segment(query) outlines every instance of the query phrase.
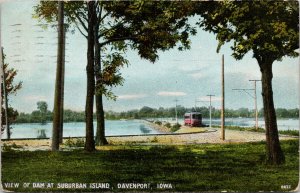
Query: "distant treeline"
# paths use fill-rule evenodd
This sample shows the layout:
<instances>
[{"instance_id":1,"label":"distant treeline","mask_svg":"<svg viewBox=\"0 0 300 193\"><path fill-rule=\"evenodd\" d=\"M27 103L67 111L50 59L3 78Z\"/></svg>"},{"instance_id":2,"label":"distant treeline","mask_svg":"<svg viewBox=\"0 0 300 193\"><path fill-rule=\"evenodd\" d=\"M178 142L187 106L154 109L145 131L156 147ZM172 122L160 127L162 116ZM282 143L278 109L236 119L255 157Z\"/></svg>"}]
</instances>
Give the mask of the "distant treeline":
<instances>
[{"instance_id":1,"label":"distant treeline","mask_svg":"<svg viewBox=\"0 0 300 193\"><path fill-rule=\"evenodd\" d=\"M15 122L16 123L44 123L52 121L53 117L53 112L49 111L43 113L40 111L34 111L31 113L20 113ZM63 119L64 117L64 122L84 122L85 120L85 112L83 111L79 112L70 110L64 110L64 114Z\"/></svg>"},{"instance_id":2,"label":"distant treeline","mask_svg":"<svg viewBox=\"0 0 300 193\"><path fill-rule=\"evenodd\" d=\"M110 111L106 112L106 119L133 119L146 118L169 117L175 117L176 112L175 107L169 108L165 108L161 107L157 109L145 106L138 110L131 110L124 112L119 113ZM236 110L230 109L225 109L225 116L233 118L238 117L242 117L249 118L255 116L254 110L246 108L240 108ZM209 108L207 107L187 108L181 106L177 106L177 117L182 118L186 112L198 112L202 113L202 117L207 118L209 117ZM277 118L299 118L299 108L291 109L277 108L276 110ZM212 108L212 118L219 118L221 115L220 109ZM263 117L263 109L261 109L258 114L259 117Z\"/></svg>"},{"instance_id":3,"label":"distant treeline","mask_svg":"<svg viewBox=\"0 0 300 193\"><path fill-rule=\"evenodd\" d=\"M133 119L167 117L175 117L175 107L169 108L165 108L161 107L157 109L145 106L138 110L132 110L121 112L117 112L109 111L105 112L105 118L110 120L125 119ZM16 123L44 123L52 121L53 115L51 111L42 112L37 110L30 113L20 113L15 122ZM236 110L230 109L225 109L225 116L234 118L235 117L242 117L249 118L254 117L254 111L247 108L240 108ZM64 122L85 122L85 115L84 111L80 111L64 110ZM194 111L201 112L204 118L209 118L209 108L205 107L189 108L178 106L177 109L177 114L179 118L183 118L184 113ZM276 110L277 118L299 118L299 108L291 109L277 108ZM218 109L212 108L212 118L220 118L220 110ZM259 117L263 117L263 111L262 108L259 112ZM93 116L96 118L96 115Z\"/></svg>"}]
</instances>

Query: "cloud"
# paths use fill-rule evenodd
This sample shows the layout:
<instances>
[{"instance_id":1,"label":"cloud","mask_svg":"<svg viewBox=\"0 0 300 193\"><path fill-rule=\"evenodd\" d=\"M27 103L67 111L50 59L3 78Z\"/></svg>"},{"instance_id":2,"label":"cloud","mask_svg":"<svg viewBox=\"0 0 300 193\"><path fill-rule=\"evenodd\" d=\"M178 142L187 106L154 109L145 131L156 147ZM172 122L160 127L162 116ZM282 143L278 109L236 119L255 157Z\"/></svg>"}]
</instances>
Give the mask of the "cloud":
<instances>
[{"instance_id":1,"label":"cloud","mask_svg":"<svg viewBox=\"0 0 300 193\"><path fill-rule=\"evenodd\" d=\"M203 97L199 97L198 99L199 101L208 102L210 101L210 97L209 96L205 96ZM221 101L222 100L221 97L216 96L212 96L211 99L212 103L214 101Z\"/></svg>"},{"instance_id":2,"label":"cloud","mask_svg":"<svg viewBox=\"0 0 300 193\"><path fill-rule=\"evenodd\" d=\"M200 79L208 76L204 73L202 72L199 72L190 74L194 79Z\"/></svg>"},{"instance_id":3,"label":"cloud","mask_svg":"<svg viewBox=\"0 0 300 193\"><path fill-rule=\"evenodd\" d=\"M182 92L173 92L165 91L161 91L157 93L157 95L162 96L183 96L188 95L186 93Z\"/></svg>"},{"instance_id":4,"label":"cloud","mask_svg":"<svg viewBox=\"0 0 300 193\"><path fill-rule=\"evenodd\" d=\"M148 95L142 94L132 94L130 95L121 95L117 96L118 99L129 100L143 98L147 96Z\"/></svg>"},{"instance_id":5,"label":"cloud","mask_svg":"<svg viewBox=\"0 0 300 193\"><path fill-rule=\"evenodd\" d=\"M37 101L35 102L40 101L47 101L48 98L50 98L42 95L28 95L24 97L25 101Z\"/></svg>"}]
</instances>

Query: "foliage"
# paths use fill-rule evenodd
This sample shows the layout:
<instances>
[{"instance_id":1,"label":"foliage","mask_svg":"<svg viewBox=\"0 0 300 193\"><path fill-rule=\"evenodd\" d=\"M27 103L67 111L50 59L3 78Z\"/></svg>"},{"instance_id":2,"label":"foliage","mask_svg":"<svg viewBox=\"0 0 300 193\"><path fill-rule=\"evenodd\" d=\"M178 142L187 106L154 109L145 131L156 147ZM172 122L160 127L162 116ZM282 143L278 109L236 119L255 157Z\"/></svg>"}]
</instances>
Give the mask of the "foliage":
<instances>
[{"instance_id":1,"label":"foliage","mask_svg":"<svg viewBox=\"0 0 300 193\"><path fill-rule=\"evenodd\" d=\"M253 57L257 59L259 63L263 59L267 58L272 61L276 60L280 60L285 56L289 56L293 57L298 56L296 50L299 46L298 44L299 40L298 17L299 9L297 1L243 1L223 1L219 2L211 2L205 5L204 4L200 4L198 12L202 17L198 24L206 30L217 34L217 39L219 43L217 51L219 51L222 45L228 42L233 41L231 48L233 52L232 56L240 61L249 51L253 51ZM203 9L203 5L207 7Z\"/></svg>"},{"instance_id":2,"label":"foliage","mask_svg":"<svg viewBox=\"0 0 300 193\"><path fill-rule=\"evenodd\" d=\"M69 147L84 147L84 139L77 138L75 139L69 138L69 140L68 138L64 144L65 145Z\"/></svg>"},{"instance_id":3,"label":"foliage","mask_svg":"<svg viewBox=\"0 0 300 193\"><path fill-rule=\"evenodd\" d=\"M48 107L47 103L44 101L41 101L37 102L37 108L38 110L32 112L32 119L37 120L34 122L38 122L42 124L46 124L47 121L52 118L52 113L47 109Z\"/></svg>"},{"instance_id":4,"label":"foliage","mask_svg":"<svg viewBox=\"0 0 300 193\"><path fill-rule=\"evenodd\" d=\"M279 134L287 135L298 136L299 136L299 130L291 130L287 129L289 130L279 130Z\"/></svg>"},{"instance_id":5,"label":"foliage","mask_svg":"<svg viewBox=\"0 0 300 193\"><path fill-rule=\"evenodd\" d=\"M158 125L162 125L162 122L160 121L155 121L154 123Z\"/></svg>"},{"instance_id":6,"label":"foliage","mask_svg":"<svg viewBox=\"0 0 300 193\"><path fill-rule=\"evenodd\" d=\"M171 126L171 131L174 132L178 131L181 127L181 124L177 123Z\"/></svg>"},{"instance_id":7,"label":"foliage","mask_svg":"<svg viewBox=\"0 0 300 193\"><path fill-rule=\"evenodd\" d=\"M118 191L114 184L122 182L150 182L153 184L164 182L174 184L175 188L170 191L183 192L191 192L195 191L200 192L219 192L223 191L232 192L255 192L264 191L269 192L273 191L278 192L295 190L299 180L299 140L290 140L281 142L283 150L286 156L286 164L279 166L265 165L264 160L264 142L240 144L209 144L193 145L171 146L108 146L103 150L89 154L80 150L65 152L34 151L34 152L25 151L19 152L2 152L2 182L20 182L18 183L47 182L57 183L66 182L76 182L89 183L95 181L111 183L114 187L114 191ZM23 189L22 185L17 189L8 189L19 192L37 192L34 188ZM39 191L67 191L74 192L74 189L39 189ZM284 190L280 188L285 184L291 185L290 189ZM93 192L99 192L99 189L90 189L84 191ZM158 191L155 185L153 191ZM139 191L148 191L146 190L136 190Z\"/></svg>"},{"instance_id":8,"label":"foliage","mask_svg":"<svg viewBox=\"0 0 300 193\"><path fill-rule=\"evenodd\" d=\"M18 145L14 144L16 143L8 144L4 143L2 147L2 151L5 152L9 152L14 151L19 148L22 148L22 146Z\"/></svg>"},{"instance_id":9,"label":"foliage","mask_svg":"<svg viewBox=\"0 0 300 193\"><path fill-rule=\"evenodd\" d=\"M8 102L9 104L9 100L12 95L16 95L18 90L20 90L22 87L22 83L21 81L16 83L15 80L15 79L17 75L17 70L13 68L10 68L9 64L7 63L5 59L6 57L4 53L2 52L3 53L2 57L3 63L3 68L5 76L6 91L7 93ZM9 106L7 111L8 117L8 122L10 123L14 123L18 116L18 111L13 108L14 107ZM4 95L3 88L1 85L1 111L4 112ZM2 125L5 125L6 123L5 117L5 113L2 113L1 122L2 120ZM0 129L3 130L3 128Z\"/></svg>"},{"instance_id":10,"label":"foliage","mask_svg":"<svg viewBox=\"0 0 300 193\"><path fill-rule=\"evenodd\" d=\"M115 97L109 88L122 84L123 80L118 69L129 63L121 53L126 52L127 48L138 50L140 56L153 62L158 58L158 50L167 50L174 47L178 44L179 49L186 49L190 47L190 42L188 38L190 34L194 35L197 31L187 23L187 17L193 13L189 11L193 4L186 2L137 2L125 1L121 2L107 1L96 1L97 22L95 27L99 41L100 50L108 57L101 59L103 66L98 73L100 77L97 81L97 92L102 93L109 98L115 99ZM65 3L65 17L69 28L77 28L86 38L88 29L87 20L87 4L82 1L72 1ZM57 2L51 2L41 1L38 5L34 6L34 15L40 22L55 23L57 19L56 14L57 6Z\"/></svg>"},{"instance_id":11,"label":"foliage","mask_svg":"<svg viewBox=\"0 0 300 193\"><path fill-rule=\"evenodd\" d=\"M143 107L139 110L131 110L124 112L119 112L121 113L110 111L106 111L106 119L110 119L112 120L125 118L126 119L152 118L175 117L175 107L166 108L160 107L158 109L149 107ZM251 118L255 116L254 110L246 108L240 108L235 110L233 109L225 109L225 117L232 118L237 118L242 117L247 118ZM178 117L183 117L186 112L198 112L202 113L202 118L209 118L209 108L205 107L189 108L178 105L177 110ZM299 108L289 109L279 108L275 110L278 118L299 118ZM221 113L220 110L213 107L212 110L212 118L219 118ZM260 109L258 116L263 118L263 109Z\"/></svg>"},{"instance_id":12,"label":"foliage","mask_svg":"<svg viewBox=\"0 0 300 193\"><path fill-rule=\"evenodd\" d=\"M119 85L123 83L119 68L125 65L127 62L123 56L111 54L113 49L117 53L121 51L126 51L127 48L137 50L139 55L143 58L154 62L158 57L158 50L164 51L173 48L179 43L179 49L189 48L190 42L188 39L189 34L195 34L196 30L187 23L187 17L191 14L189 11L191 4L187 2L182 3L172 2L161 2L147 1L143 2L125 1L121 2L109 1L98 1L92 2L76 1L71 1L65 4L65 11L67 23L76 26L80 33L86 37L88 41L87 85L86 111L87 147L93 146L91 134L93 133L92 115L93 111L93 99L91 95L96 94L97 129L96 138L96 143L105 138L104 133L105 129L102 96L102 94L109 98L116 99L110 87ZM50 23L56 20L57 2L51 2L41 1L38 5L34 7L35 13L35 17ZM114 48L106 54L114 59L108 62L109 65L105 66L105 59L103 67L101 65L102 60L100 51L108 49L108 45ZM90 77L95 75L96 81L96 87L94 87L94 78Z\"/></svg>"},{"instance_id":13,"label":"foliage","mask_svg":"<svg viewBox=\"0 0 300 193\"><path fill-rule=\"evenodd\" d=\"M164 124L165 127L170 128L171 128L171 124L168 122Z\"/></svg>"},{"instance_id":14,"label":"foliage","mask_svg":"<svg viewBox=\"0 0 300 193\"><path fill-rule=\"evenodd\" d=\"M198 12L202 17L198 24L206 30L217 34L217 39L219 43L217 50L219 53L221 46L227 42L233 42L232 51L232 55L235 59L240 60L249 52L251 51L260 68L262 85L262 93L264 108L264 117L266 128L266 149L268 162L277 165L284 163L284 155L281 149L278 134L278 130L273 98L272 81L273 76L272 69L273 62L276 60L280 61L284 56L293 57L300 55L296 50L299 48L299 6L298 1L221 1L206 4L206 8L200 7Z\"/></svg>"}]
</instances>

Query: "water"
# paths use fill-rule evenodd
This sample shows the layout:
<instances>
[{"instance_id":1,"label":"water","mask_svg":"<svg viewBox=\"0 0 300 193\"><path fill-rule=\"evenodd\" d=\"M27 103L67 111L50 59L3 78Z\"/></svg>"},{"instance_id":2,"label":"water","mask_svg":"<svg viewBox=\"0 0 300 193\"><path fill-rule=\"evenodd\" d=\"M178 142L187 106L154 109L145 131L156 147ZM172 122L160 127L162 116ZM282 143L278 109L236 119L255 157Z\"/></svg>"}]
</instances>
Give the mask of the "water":
<instances>
[{"instance_id":1,"label":"water","mask_svg":"<svg viewBox=\"0 0 300 193\"><path fill-rule=\"evenodd\" d=\"M255 119L253 118L226 118L225 121L225 125L230 126L253 127L255 127ZM299 119L281 119L277 120L278 129L281 130L299 130ZM157 120L164 121L166 121L171 123L175 123L176 122L174 118L161 118ZM212 119L212 125L221 125L221 120L219 119ZM263 119L259 119L258 122L258 126L264 128L265 128L265 124ZM210 124L210 120L205 118L203 120L203 124L208 125ZM178 118L178 123L182 125L184 124L184 119L180 118L179 120Z\"/></svg>"},{"instance_id":2,"label":"water","mask_svg":"<svg viewBox=\"0 0 300 193\"><path fill-rule=\"evenodd\" d=\"M160 132L150 127L146 122L139 120L108 120L105 122L106 128L105 132L106 136L129 135L152 134L156 134ZM11 125L13 129L12 130L11 138L46 138L52 136L52 123L48 123L44 125L36 123L26 123L22 124L17 124ZM72 137L85 136L85 122L71 122L69 123L64 123L64 129L63 133L64 137ZM7 138L6 131L3 132L3 138ZM96 133L96 122L94 122L94 133Z\"/></svg>"},{"instance_id":3,"label":"water","mask_svg":"<svg viewBox=\"0 0 300 193\"><path fill-rule=\"evenodd\" d=\"M160 132L150 127L148 124L141 120L105 120L106 128L105 132L106 136L129 135L152 134L156 134ZM12 133L11 138L44 138L52 136L52 123L48 123L44 125L39 124L35 123L26 123L22 124L18 124L12 125ZM72 137L85 136L85 122L72 122L70 123L64 123L64 137ZM228 125L242 126L243 127L255 126L255 120L252 118L225 118L225 124ZM277 120L278 128L280 130L299 130L299 119L283 119L281 120ZM163 121L167 121L171 123L175 123L175 120L170 118L169 119L163 118L157 120ZM212 119L212 125L220 125L220 119ZM259 119L258 126L264 128L264 121L261 119ZM203 124L209 125L209 119L203 119ZM178 119L178 122L183 125L183 119ZM96 122L94 122L94 133L96 133ZM7 138L6 135L6 131L3 132L3 138Z\"/></svg>"}]
</instances>

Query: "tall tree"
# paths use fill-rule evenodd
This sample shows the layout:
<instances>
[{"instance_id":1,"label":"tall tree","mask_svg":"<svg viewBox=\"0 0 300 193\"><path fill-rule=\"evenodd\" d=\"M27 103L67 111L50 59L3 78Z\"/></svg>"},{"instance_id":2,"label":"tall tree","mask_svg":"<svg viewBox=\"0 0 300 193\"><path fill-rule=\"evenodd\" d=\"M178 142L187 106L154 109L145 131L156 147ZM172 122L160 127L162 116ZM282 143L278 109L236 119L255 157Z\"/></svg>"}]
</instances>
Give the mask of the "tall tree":
<instances>
[{"instance_id":1,"label":"tall tree","mask_svg":"<svg viewBox=\"0 0 300 193\"><path fill-rule=\"evenodd\" d=\"M279 60L286 56L293 57L299 56L295 49L299 48L299 36L298 21L299 7L297 1L226 1L222 2L203 2L199 4L197 11L202 17L199 23L205 30L216 33L219 43L217 52L225 42L233 42L231 48L233 52L232 56L238 60L241 60L245 54L251 51L254 57L257 61L261 72L263 104L264 108L264 116L266 128L266 142L267 162L273 164L279 164L284 163L285 159L283 152L280 145L278 134L277 121L274 106L272 84L273 73L272 68L274 61Z\"/></svg>"},{"instance_id":2,"label":"tall tree","mask_svg":"<svg viewBox=\"0 0 300 193\"><path fill-rule=\"evenodd\" d=\"M12 95L16 95L17 91L21 89L22 87L22 82L15 83L14 81L18 71L13 68L10 68L8 63L6 63L5 59L5 55L2 48L1 50L2 54L2 60L1 69L2 67L4 73L3 78L6 81L3 81L3 86L1 86L1 111L4 112L4 111L7 113L1 113L1 117L2 125L0 126L6 125L7 131L7 139L10 139L11 132L10 129L11 129L9 125L14 121L15 121L18 115L17 111L11 107L9 107L9 97ZM2 126L1 131L5 130ZM4 93L7 96L5 97L4 98ZM5 111L4 108L4 104L5 106ZM5 88L5 92L4 91Z\"/></svg>"},{"instance_id":3,"label":"tall tree","mask_svg":"<svg viewBox=\"0 0 300 193\"><path fill-rule=\"evenodd\" d=\"M85 150L90 151L96 150L95 149L94 135L93 122L93 110L94 98L95 88L94 67L94 32L95 28L94 28L96 21L96 16L95 3L94 1L90 1L86 4L88 4L88 19L87 17L88 25L88 33L87 37L88 41L87 50L87 64L86 68L87 80L87 86L86 105L85 109L86 119L86 135Z\"/></svg>"},{"instance_id":4,"label":"tall tree","mask_svg":"<svg viewBox=\"0 0 300 193\"><path fill-rule=\"evenodd\" d=\"M46 124L47 120L48 117L47 117L49 113L48 108L48 104L44 101L38 101L37 103L37 107L38 111L33 111L32 114L34 114L38 117L35 118L40 121L41 124Z\"/></svg>"},{"instance_id":5,"label":"tall tree","mask_svg":"<svg viewBox=\"0 0 300 193\"><path fill-rule=\"evenodd\" d=\"M62 109L62 77L64 61L63 56L64 58L64 5L63 1L59 1L58 4L58 12L57 16L58 26L58 38L57 59L56 75L55 88L54 102L53 119L52 140L52 151L56 151L59 150L60 135L59 134L61 130L61 122L64 120L61 120L62 116L61 113L63 113L61 109Z\"/></svg>"},{"instance_id":6,"label":"tall tree","mask_svg":"<svg viewBox=\"0 0 300 193\"><path fill-rule=\"evenodd\" d=\"M159 49L164 51L174 47L180 42L179 49L188 48L190 43L188 39L189 34L195 34L195 30L187 22L187 17L190 13L191 4L187 2L158 2L136 1L121 2L107 1L96 1L86 6L86 2L68 2L66 5L66 13L69 22L75 25L78 29L88 40L88 49L92 50L91 31L95 28L93 47L99 46L96 52L100 62L100 53L101 49L116 44L124 48L128 47L137 50L140 56L154 62L158 57L157 53ZM95 92L93 88L89 88L89 94L97 92L96 97L99 103L95 106L98 108L97 113L99 118L97 121L101 130L96 138L99 139L99 144L105 144L104 127L104 118L102 100L100 95L105 94L106 86L116 85L116 83L109 82L120 78L120 75L113 78L104 79L104 74L111 78L113 74L103 72L104 68L100 68L102 64L98 62L97 66L101 71L96 72L97 88L101 88ZM55 2L42 2L34 8L38 17L51 22L55 14L51 8L56 6ZM90 114L86 116L87 134L93 130L92 124L92 117ZM124 60L119 58L117 64L124 65ZM116 69L108 72L117 72L116 68L107 67L107 70ZM90 57L88 57L88 63L92 61L92 54L88 52ZM92 68L89 68L89 74L92 74ZM88 77L88 84L93 83ZM91 108L86 108L90 112ZM92 104L90 102L85 105ZM92 100L89 95L89 100Z\"/></svg>"}]
</instances>

